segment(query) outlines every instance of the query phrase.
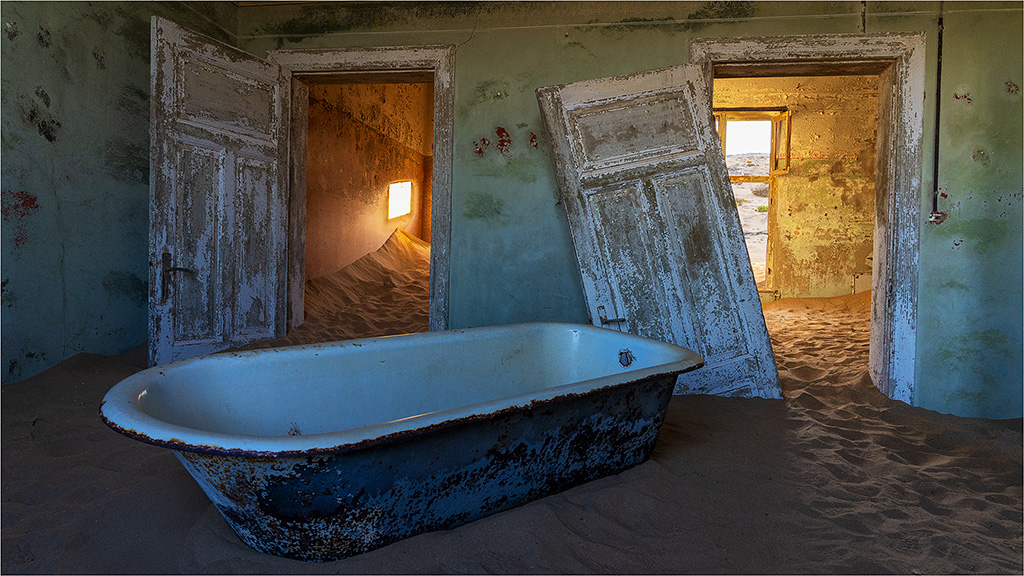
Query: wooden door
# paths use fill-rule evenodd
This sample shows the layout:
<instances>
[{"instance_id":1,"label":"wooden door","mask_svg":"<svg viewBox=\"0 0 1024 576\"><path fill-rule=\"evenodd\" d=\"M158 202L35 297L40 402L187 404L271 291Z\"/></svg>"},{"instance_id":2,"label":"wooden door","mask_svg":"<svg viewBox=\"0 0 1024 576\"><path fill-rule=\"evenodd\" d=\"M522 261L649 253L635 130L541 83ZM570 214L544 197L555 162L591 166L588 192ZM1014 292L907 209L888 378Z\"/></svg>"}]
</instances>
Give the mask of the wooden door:
<instances>
[{"instance_id":1,"label":"wooden door","mask_svg":"<svg viewBox=\"0 0 1024 576\"><path fill-rule=\"evenodd\" d=\"M709 98L700 68L685 66L538 89L539 104L552 141L561 199L568 216L592 324L676 343L695 350L705 358L705 368L680 376L675 392L781 398L778 376L726 168L723 151L714 131Z\"/></svg>"},{"instance_id":2,"label":"wooden door","mask_svg":"<svg viewBox=\"0 0 1024 576\"><path fill-rule=\"evenodd\" d=\"M283 335L286 321L285 297L287 197L287 121L289 76L281 67L154 16L151 29L151 132L149 354L153 365Z\"/></svg>"}]
</instances>

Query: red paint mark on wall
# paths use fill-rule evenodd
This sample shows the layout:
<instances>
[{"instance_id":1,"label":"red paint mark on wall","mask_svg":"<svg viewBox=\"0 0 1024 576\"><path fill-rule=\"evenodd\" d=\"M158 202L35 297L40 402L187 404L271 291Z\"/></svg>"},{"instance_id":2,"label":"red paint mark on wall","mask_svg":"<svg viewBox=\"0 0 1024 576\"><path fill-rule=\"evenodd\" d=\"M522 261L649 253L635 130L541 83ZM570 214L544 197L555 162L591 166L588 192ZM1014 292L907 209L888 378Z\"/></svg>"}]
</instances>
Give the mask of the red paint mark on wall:
<instances>
[{"instance_id":1,"label":"red paint mark on wall","mask_svg":"<svg viewBox=\"0 0 1024 576\"><path fill-rule=\"evenodd\" d=\"M963 243L964 242L962 238L960 238L953 241L953 245L951 249L955 249L953 250L959 249L959 248Z\"/></svg>"},{"instance_id":2,"label":"red paint mark on wall","mask_svg":"<svg viewBox=\"0 0 1024 576\"><path fill-rule=\"evenodd\" d=\"M945 192L941 192L940 195L943 199L948 198L948 196Z\"/></svg>"},{"instance_id":3,"label":"red paint mark on wall","mask_svg":"<svg viewBox=\"0 0 1024 576\"><path fill-rule=\"evenodd\" d=\"M960 94L958 93L954 93L953 95L956 100L966 100L968 104L969 103L973 103L969 93Z\"/></svg>"},{"instance_id":4,"label":"red paint mark on wall","mask_svg":"<svg viewBox=\"0 0 1024 576\"><path fill-rule=\"evenodd\" d=\"M482 138L479 140L474 142L474 153L479 157L484 157L486 150L490 145L490 141L486 138Z\"/></svg>"},{"instance_id":5,"label":"red paint mark on wall","mask_svg":"<svg viewBox=\"0 0 1024 576\"><path fill-rule=\"evenodd\" d=\"M1011 81L1007 81L1005 84L1008 93L1016 95L1020 92L1020 86L1015 83Z\"/></svg>"},{"instance_id":6,"label":"red paint mark on wall","mask_svg":"<svg viewBox=\"0 0 1024 576\"><path fill-rule=\"evenodd\" d=\"M539 145L539 139L537 135L533 132L531 132L530 135L530 145L532 148L537 149Z\"/></svg>"},{"instance_id":7,"label":"red paint mark on wall","mask_svg":"<svg viewBox=\"0 0 1024 576\"><path fill-rule=\"evenodd\" d=\"M495 147L502 153L507 153L510 151L512 144L512 138L508 131L504 128L500 126L496 128L495 132L498 137L498 140Z\"/></svg>"},{"instance_id":8,"label":"red paint mark on wall","mask_svg":"<svg viewBox=\"0 0 1024 576\"><path fill-rule=\"evenodd\" d=\"M0 203L0 212L4 221L8 222L13 221L15 228L13 240L15 247L21 247L27 240L27 230L23 220L29 215L39 209L38 198L34 195L24 191L13 192L5 189L2 194L2 203Z\"/></svg>"}]
</instances>

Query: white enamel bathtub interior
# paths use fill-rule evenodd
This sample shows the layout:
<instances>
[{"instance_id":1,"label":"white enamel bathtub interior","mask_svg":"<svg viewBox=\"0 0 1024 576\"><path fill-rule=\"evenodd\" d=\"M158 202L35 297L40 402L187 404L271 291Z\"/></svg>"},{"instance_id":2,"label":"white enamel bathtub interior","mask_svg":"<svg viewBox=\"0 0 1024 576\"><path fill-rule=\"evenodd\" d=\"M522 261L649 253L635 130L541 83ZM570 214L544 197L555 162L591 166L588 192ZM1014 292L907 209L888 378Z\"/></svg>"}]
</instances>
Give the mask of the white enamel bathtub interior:
<instances>
[{"instance_id":1,"label":"white enamel bathtub interior","mask_svg":"<svg viewBox=\"0 0 1024 576\"><path fill-rule=\"evenodd\" d=\"M692 369L702 364L701 358L689 349L612 330L573 324L534 323L345 341L333 343L217 354L150 368L123 381L109 391L100 410L107 421L145 441L216 452L236 450L271 453L333 448L452 420L634 380L661 373Z\"/></svg>"}]
</instances>

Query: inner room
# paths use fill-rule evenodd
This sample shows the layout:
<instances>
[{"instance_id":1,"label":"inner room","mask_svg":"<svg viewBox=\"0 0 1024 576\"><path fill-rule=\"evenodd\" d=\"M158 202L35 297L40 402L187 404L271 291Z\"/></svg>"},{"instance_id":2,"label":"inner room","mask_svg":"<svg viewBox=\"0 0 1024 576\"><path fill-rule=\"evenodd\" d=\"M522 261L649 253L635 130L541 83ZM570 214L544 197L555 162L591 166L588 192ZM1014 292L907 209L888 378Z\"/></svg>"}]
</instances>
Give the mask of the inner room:
<instances>
[{"instance_id":1,"label":"inner room","mask_svg":"<svg viewBox=\"0 0 1024 576\"><path fill-rule=\"evenodd\" d=\"M777 299L842 298L844 308L856 308L865 322L869 322L874 244L876 181L876 135L878 123L878 74L714 79L713 99L716 124L726 152L727 163L743 231L762 304L768 313Z\"/></svg>"},{"instance_id":2,"label":"inner room","mask_svg":"<svg viewBox=\"0 0 1024 576\"><path fill-rule=\"evenodd\" d=\"M428 82L395 83L376 75L360 74L358 82L309 83L306 173L305 260L305 323L298 330L319 332L325 340L343 339L427 331L429 297L434 83Z\"/></svg>"}]
</instances>

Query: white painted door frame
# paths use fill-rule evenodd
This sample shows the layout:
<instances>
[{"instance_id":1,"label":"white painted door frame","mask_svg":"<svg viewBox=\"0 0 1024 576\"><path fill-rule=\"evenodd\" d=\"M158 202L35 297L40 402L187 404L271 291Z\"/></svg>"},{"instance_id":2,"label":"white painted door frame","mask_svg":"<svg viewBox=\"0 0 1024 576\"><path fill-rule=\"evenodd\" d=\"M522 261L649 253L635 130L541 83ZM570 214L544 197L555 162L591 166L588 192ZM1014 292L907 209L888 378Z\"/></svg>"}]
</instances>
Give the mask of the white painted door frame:
<instances>
[{"instance_id":1,"label":"white painted door frame","mask_svg":"<svg viewBox=\"0 0 1024 576\"><path fill-rule=\"evenodd\" d=\"M454 122L454 62L455 46L380 47L363 47L307 50L281 50L268 53L268 60L277 63L292 74L291 110L289 221L288 230L288 329L296 327L304 321L306 194L306 138L308 127L308 81L330 81L331 77L338 77L365 74L368 82L383 75L393 76L393 81L422 81L423 72L433 77L434 90L433 175L432 186L429 330L443 330L448 328L451 229L452 150Z\"/></svg>"},{"instance_id":2,"label":"white painted door frame","mask_svg":"<svg viewBox=\"0 0 1024 576\"><path fill-rule=\"evenodd\" d=\"M699 38L690 42L690 62L703 66L710 87L715 75L748 76L780 76L864 73L878 74L880 78L880 97L872 308L869 371L876 386L888 397L914 404L918 283L918 271L925 77L925 34L853 34L744 38Z\"/></svg>"}]
</instances>

